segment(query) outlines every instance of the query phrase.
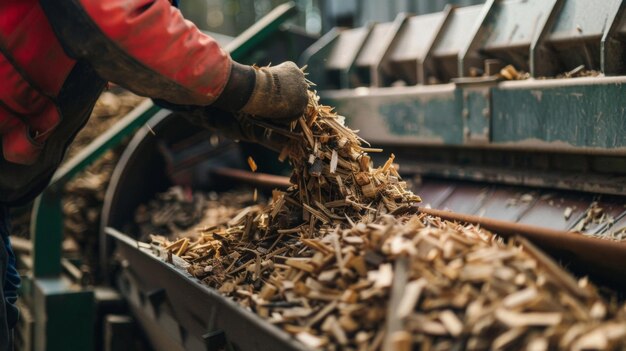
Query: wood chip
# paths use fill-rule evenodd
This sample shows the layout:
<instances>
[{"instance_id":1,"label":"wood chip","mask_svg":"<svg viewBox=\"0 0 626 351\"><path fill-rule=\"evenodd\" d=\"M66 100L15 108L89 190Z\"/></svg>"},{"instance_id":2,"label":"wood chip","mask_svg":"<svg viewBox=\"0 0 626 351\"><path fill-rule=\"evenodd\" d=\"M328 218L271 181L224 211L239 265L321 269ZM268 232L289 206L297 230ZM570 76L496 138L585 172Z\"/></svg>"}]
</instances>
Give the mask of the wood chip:
<instances>
[{"instance_id":1,"label":"wood chip","mask_svg":"<svg viewBox=\"0 0 626 351\"><path fill-rule=\"evenodd\" d=\"M521 313L510 311L503 308L498 308L495 312L495 318L502 323L510 327L544 326L551 326L559 324L562 319L562 314L557 312L549 312L541 313L537 312Z\"/></svg>"},{"instance_id":2,"label":"wood chip","mask_svg":"<svg viewBox=\"0 0 626 351\"><path fill-rule=\"evenodd\" d=\"M368 279L374 282L374 286L377 288L385 288L390 287L393 280L393 272L391 264L386 263L381 265L377 271L372 271L368 272Z\"/></svg>"},{"instance_id":3,"label":"wood chip","mask_svg":"<svg viewBox=\"0 0 626 351\"><path fill-rule=\"evenodd\" d=\"M538 296L537 290L533 286L523 290L517 291L507 296L503 300L503 305L507 308L511 309L516 307L520 305L528 304Z\"/></svg>"},{"instance_id":4,"label":"wood chip","mask_svg":"<svg viewBox=\"0 0 626 351\"><path fill-rule=\"evenodd\" d=\"M256 172L256 171L258 168L256 163L252 157L250 155L247 159L248 164L252 172Z\"/></svg>"},{"instance_id":5,"label":"wood chip","mask_svg":"<svg viewBox=\"0 0 626 351\"><path fill-rule=\"evenodd\" d=\"M413 311L417 303L424 288L427 284L426 280L422 278L407 284L405 291L398 307L398 318L404 318L410 315Z\"/></svg>"},{"instance_id":6,"label":"wood chip","mask_svg":"<svg viewBox=\"0 0 626 351\"><path fill-rule=\"evenodd\" d=\"M338 160L338 154L336 150L333 150L332 153L330 164L330 173L333 174L336 172Z\"/></svg>"},{"instance_id":7,"label":"wood chip","mask_svg":"<svg viewBox=\"0 0 626 351\"><path fill-rule=\"evenodd\" d=\"M313 349L318 349L325 345L326 344L326 340L322 338L318 337L307 332L298 332L300 333L296 334L296 338L301 342L307 346Z\"/></svg>"},{"instance_id":8,"label":"wood chip","mask_svg":"<svg viewBox=\"0 0 626 351\"><path fill-rule=\"evenodd\" d=\"M463 324L451 310L445 310L440 313L439 318L447 330L452 336L457 337L462 333L463 329Z\"/></svg>"}]
</instances>

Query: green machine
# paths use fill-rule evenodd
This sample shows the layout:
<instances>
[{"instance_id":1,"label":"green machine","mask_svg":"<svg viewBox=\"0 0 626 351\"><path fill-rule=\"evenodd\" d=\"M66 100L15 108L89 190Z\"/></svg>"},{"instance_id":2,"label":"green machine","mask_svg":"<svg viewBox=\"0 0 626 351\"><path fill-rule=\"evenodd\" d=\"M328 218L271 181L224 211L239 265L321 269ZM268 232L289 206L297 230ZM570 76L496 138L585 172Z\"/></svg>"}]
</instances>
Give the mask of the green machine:
<instances>
[{"instance_id":1,"label":"green machine","mask_svg":"<svg viewBox=\"0 0 626 351\"><path fill-rule=\"evenodd\" d=\"M126 116L112 128L97 138L79 154L64 164L55 174L49 187L35 200L31 221L32 255L20 257L21 269L25 266L29 269L30 274L24 278L20 299L25 305L22 321L18 327L16 336L22 349L29 350L79 350L104 349L104 345L97 345L97 331L95 326L99 324L97 312L111 297L111 289L104 287L83 287L64 272L68 270L81 272L79 268L63 258L61 245L63 238L62 190L66 183L104 154L143 127L150 128L149 121L160 116L172 114L167 110L162 109L147 100ZM277 50L293 60L297 58L303 47L310 44L314 39L285 23L298 12L294 3L287 3L279 6L243 33L225 45L225 49L239 62L267 64Z\"/></svg>"},{"instance_id":2,"label":"green machine","mask_svg":"<svg viewBox=\"0 0 626 351\"><path fill-rule=\"evenodd\" d=\"M626 50L626 5L623 1L563 0L533 0L523 1L491 0L482 5L448 8L442 12L416 16L400 13L393 22L372 24L361 28L331 31L305 52L301 61L311 66L311 80L319 82L322 99L348 117L348 124L373 144L391 147L391 151L407 155L401 164L423 176L572 190L626 196L626 160ZM511 64L514 75L504 79L501 70Z\"/></svg>"}]
</instances>

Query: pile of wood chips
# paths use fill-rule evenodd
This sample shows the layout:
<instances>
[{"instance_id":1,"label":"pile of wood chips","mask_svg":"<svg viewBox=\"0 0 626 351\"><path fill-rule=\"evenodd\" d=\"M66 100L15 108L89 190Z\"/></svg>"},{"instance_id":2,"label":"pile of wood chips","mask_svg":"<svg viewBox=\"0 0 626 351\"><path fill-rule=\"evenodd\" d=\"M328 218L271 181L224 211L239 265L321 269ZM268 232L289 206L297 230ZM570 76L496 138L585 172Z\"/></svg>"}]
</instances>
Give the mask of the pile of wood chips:
<instances>
[{"instance_id":1,"label":"pile of wood chips","mask_svg":"<svg viewBox=\"0 0 626 351\"><path fill-rule=\"evenodd\" d=\"M269 205L255 205L244 208L223 224L199 228L195 234L174 240L154 235L153 240L161 249L184 259L191 274L281 328L312 349L337 350L380 350L517 349L544 350L560 348L584 349L626 348L626 310L604 301L587 279L577 280L525 240L505 243L494 234L472 225L448 222L436 217L416 213L414 205L421 200L406 188L393 163L393 156L382 166L375 168L366 153L379 151L363 146L365 142L343 124L343 119L326 106L319 105L317 96L312 93L307 113L291 126L291 131L303 135L287 144L280 156L293 164L292 186L286 192L275 190Z\"/></svg>"},{"instance_id":2,"label":"pile of wood chips","mask_svg":"<svg viewBox=\"0 0 626 351\"><path fill-rule=\"evenodd\" d=\"M164 235L168 237L196 237L196 227L210 227L224 225L245 207L255 203L253 191L241 189L221 193L196 191L180 186L173 186L165 192L158 195L146 204L140 205L135 212L135 222L139 227L141 240L149 240L150 235Z\"/></svg>"}]
</instances>

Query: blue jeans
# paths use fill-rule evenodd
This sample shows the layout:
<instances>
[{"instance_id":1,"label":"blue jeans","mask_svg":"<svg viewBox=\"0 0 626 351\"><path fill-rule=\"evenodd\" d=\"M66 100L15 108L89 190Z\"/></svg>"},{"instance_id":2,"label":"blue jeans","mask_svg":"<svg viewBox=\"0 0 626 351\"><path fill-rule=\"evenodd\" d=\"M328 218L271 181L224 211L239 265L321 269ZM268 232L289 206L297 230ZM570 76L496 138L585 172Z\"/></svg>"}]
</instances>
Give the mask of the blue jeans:
<instances>
[{"instance_id":1,"label":"blue jeans","mask_svg":"<svg viewBox=\"0 0 626 351\"><path fill-rule=\"evenodd\" d=\"M11 246L9 237L10 225L10 221L8 208L4 205L0 205L0 281L2 289L0 289L0 351L10 350L11 346L11 342L10 337L18 319L19 311L15 305L17 298L17 293L20 283L20 277L16 269L16 259Z\"/></svg>"}]
</instances>

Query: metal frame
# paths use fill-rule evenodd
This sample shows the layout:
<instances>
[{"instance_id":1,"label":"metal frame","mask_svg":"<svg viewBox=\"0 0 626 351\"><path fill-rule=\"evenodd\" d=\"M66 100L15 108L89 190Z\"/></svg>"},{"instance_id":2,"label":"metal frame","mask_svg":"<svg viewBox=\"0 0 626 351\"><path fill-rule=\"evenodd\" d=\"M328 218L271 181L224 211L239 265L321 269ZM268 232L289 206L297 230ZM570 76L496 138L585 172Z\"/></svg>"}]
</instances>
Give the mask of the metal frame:
<instances>
[{"instance_id":1,"label":"metal frame","mask_svg":"<svg viewBox=\"0 0 626 351\"><path fill-rule=\"evenodd\" d=\"M466 44L471 38L474 33L466 28L477 22L484 10L484 5L477 5L473 6L461 8L452 7L448 16L449 20L445 24L438 35L431 49L434 62L437 68L438 78L441 83L449 82L451 79L459 77L459 61L458 57Z\"/></svg>"},{"instance_id":2,"label":"metal frame","mask_svg":"<svg viewBox=\"0 0 626 351\"><path fill-rule=\"evenodd\" d=\"M626 11L626 1L618 1L619 5L615 12L611 13L608 18L611 23L611 25L606 28L601 40L601 70L606 75L617 75L626 73L626 64L624 61L624 55L626 55L626 45L617 37L620 35L624 35L623 30L626 25L626 21L625 17Z\"/></svg>"},{"instance_id":3,"label":"metal frame","mask_svg":"<svg viewBox=\"0 0 626 351\"><path fill-rule=\"evenodd\" d=\"M385 81L391 81L400 79L409 85L420 84L428 84L428 76L433 77L432 47L436 42L438 37L442 35L442 29L450 19L450 15L452 12L452 6L447 6L445 11L421 16L408 17L404 22L397 35L394 39L385 58L381 63L382 73ZM390 79L384 76L392 76ZM411 49L407 53L407 48Z\"/></svg>"},{"instance_id":4,"label":"metal frame","mask_svg":"<svg viewBox=\"0 0 626 351\"><path fill-rule=\"evenodd\" d=\"M545 29L545 34L533 43L531 50L531 73L533 77L553 76L570 70L582 64L588 69L592 69L600 71L606 75L617 75L626 73L623 62L624 46L619 37L619 31L623 28L625 2L621 0L609 0L602 2L601 6L592 0L560 1Z\"/></svg>"}]
</instances>

